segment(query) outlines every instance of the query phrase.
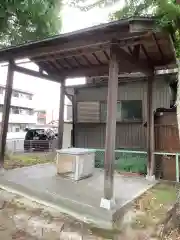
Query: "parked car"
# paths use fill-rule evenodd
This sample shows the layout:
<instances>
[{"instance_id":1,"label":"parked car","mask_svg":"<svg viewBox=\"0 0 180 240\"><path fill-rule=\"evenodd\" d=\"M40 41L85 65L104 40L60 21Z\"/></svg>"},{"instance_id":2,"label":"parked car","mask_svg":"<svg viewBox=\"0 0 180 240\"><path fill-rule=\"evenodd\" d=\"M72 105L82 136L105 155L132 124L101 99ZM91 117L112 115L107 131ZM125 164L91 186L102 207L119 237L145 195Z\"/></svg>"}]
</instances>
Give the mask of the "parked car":
<instances>
[{"instance_id":1,"label":"parked car","mask_svg":"<svg viewBox=\"0 0 180 240\"><path fill-rule=\"evenodd\" d=\"M52 141L53 140L57 138L57 134L51 129L40 128L36 128L34 129L26 129L26 133L24 141L24 151L45 151L49 150L51 145L50 144Z\"/></svg>"}]
</instances>

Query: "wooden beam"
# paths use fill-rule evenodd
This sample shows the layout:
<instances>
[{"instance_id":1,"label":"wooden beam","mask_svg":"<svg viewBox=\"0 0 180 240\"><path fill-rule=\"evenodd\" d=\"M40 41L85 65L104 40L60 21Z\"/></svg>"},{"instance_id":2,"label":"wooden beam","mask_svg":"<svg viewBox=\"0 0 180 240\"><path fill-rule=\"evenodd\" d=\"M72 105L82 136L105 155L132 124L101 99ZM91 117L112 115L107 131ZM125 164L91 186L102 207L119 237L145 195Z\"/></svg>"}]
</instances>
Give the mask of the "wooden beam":
<instances>
[{"instance_id":1,"label":"wooden beam","mask_svg":"<svg viewBox=\"0 0 180 240\"><path fill-rule=\"evenodd\" d=\"M59 74L61 77L65 76L70 78L70 77L72 78L88 76L96 76L101 75L107 73L108 73L108 64L105 64L101 65L93 65L86 67L82 66L82 67L80 66L73 69L68 69L60 71L59 70ZM50 72L49 76L53 76Z\"/></svg>"},{"instance_id":2,"label":"wooden beam","mask_svg":"<svg viewBox=\"0 0 180 240\"><path fill-rule=\"evenodd\" d=\"M139 60L140 51L141 49L141 45L139 44L137 45L135 45L132 52L132 57L137 60Z\"/></svg>"},{"instance_id":3,"label":"wooden beam","mask_svg":"<svg viewBox=\"0 0 180 240\"><path fill-rule=\"evenodd\" d=\"M51 53L47 55L34 58L32 58L33 61L37 63L39 62L48 61L60 60L66 58L72 58L88 54L91 54L100 52L105 51L109 50L111 44L111 40L106 43L102 44L93 46L86 47L88 48L83 47L82 49L76 49L78 48L68 50L65 52L55 53ZM141 40L140 37L128 38L117 40L119 47L132 46L141 45L139 44L145 42L145 37L143 34ZM106 55L108 59L109 61L109 59L108 55ZM56 55L57 54L59 55Z\"/></svg>"},{"instance_id":4,"label":"wooden beam","mask_svg":"<svg viewBox=\"0 0 180 240\"><path fill-rule=\"evenodd\" d=\"M78 85L74 87L77 89L87 89L97 87L97 88L105 86L108 86L108 79L105 78L108 76L101 76L99 77L103 80L102 81L96 82L96 79L93 78L92 81L83 85ZM131 77L127 78L125 75L124 78L120 78L118 79L118 83L121 87L121 84L127 83L138 82L142 82L147 80L147 77L143 76L144 77L133 77L135 78Z\"/></svg>"},{"instance_id":5,"label":"wooden beam","mask_svg":"<svg viewBox=\"0 0 180 240\"><path fill-rule=\"evenodd\" d=\"M72 126L72 130L71 139L72 147L76 147L76 131L77 115L77 98L76 94L77 96L77 92L75 89L74 92L72 104L72 124L73 122Z\"/></svg>"},{"instance_id":6,"label":"wooden beam","mask_svg":"<svg viewBox=\"0 0 180 240\"><path fill-rule=\"evenodd\" d=\"M110 60L109 56L106 51L103 51L104 55L108 62Z\"/></svg>"},{"instance_id":7,"label":"wooden beam","mask_svg":"<svg viewBox=\"0 0 180 240\"><path fill-rule=\"evenodd\" d=\"M53 81L55 82L59 82L59 79L57 75L47 75L42 73L42 68L40 72L35 72L37 71L32 70L22 67L15 65L13 67L14 71L16 71L20 72L24 74L30 75L32 76L41 78ZM71 102L72 100L72 99L70 95L69 95L66 91L65 89L65 93L67 97Z\"/></svg>"},{"instance_id":8,"label":"wooden beam","mask_svg":"<svg viewBox=\"0 0 180 240\"><path fill-rule=\"evenodd\" d=\"M71 70L70 69L59 71L60 76L63 77L81 77L90 75L90 76L95 74L96 76L102 73L107 73L108 71L108 65L104 65L106 64L99 66L87 67L83 67L75 68ZM15 71L32 76L45 79L50 81L59 82L60 82L60 77L56 74L51 73L47 75L39 72L16 65L14 65L14 71ZM45 71L49 71L44 68L43 70Z\"/></svg>"},{"instance_id":9,"label":"wooden beam","mask_svg":"<svg viewBox=\"0 0 180 240\"><path fill-rule=\"evenodd\" d=\"M42 74L43 74L43 70L40 66L39 68L39 73Z\"/></svg>"},{"instance_id":10,"label":"wooden beam","mask_svg":"<svg viewBox=\"0 0 180 240\"><path fill-rule=\"evenodd\" d=\"M48 61L48 65L52 68L50 69L55 69L55 72L58 72L61 66L60 65L60 64L55 61Z\"/></svg>"},{"instance_id":11,"label":"wooden beam","mask_svg":"<svg viewBox=\"0 0 180 240\"><path fill-rule=\"evenodd\" d=\"M12 93L13 79L14 74L13 67L14 63L13 60L10 60L9 62L8 69L6 87L4 101L3 110L1 127L0 140L0 167L3 167L5 154L6 148L6 140L7 136L9 119L10 109L11 97Z\"/></svg>"},{"instance_id":12,"label":"wooden beam","mask_svg":"<svg viewBox=\"0 0 180 240\"><path fill-rule=\"evenodd\" d=\"M59 112L58 130L58 137L57 148L60 149L63 147L63 140L64 124L64 108L65 92L65 79L61 82L60 93L60 97Z\"/></svg>"},{"instance_id":13,"label":"wooden beam","mask_svg":"<svg viewBox=\"0 0 180 240\"><path fill-rule=\"evenodd\" d=\"M93 56L100 65L104 64L101 62L103 61L100 61L96 54L97 53L92 53Z\"/></svg>"},{"instance_id":14,"label":"wooden beam","mask_svg":"<svg viewBox=\"0 0 180 240\"><path fill-rule=\"evenodd\" d=\"M146 21L135 21L137 20L131 21L131 22L129 26L129 31L131 32L135 32L133 33L138 32L144 30L151 32L152 28L153 30L156 25L155 23L155 19L153 22L150 18L148 19L147 17Z\"/></svg>"},{"instance_id":15,"label":"wooden beam","mask_svg":"<svg viewBox=\"0 0 180 240\"><path fill-rule=\"evenodd\" d=\"M65 95L69 100L70 101L72 102L73 95L70 95L65 88Z\"/></svg>"},{"instance_id":16,"label":"wooden beam","mask_svg":"<svg viewBox=\"0 0 180 240\"><path fill-rule=\"evenodd\" d=\"M147 148L148 158L147 171L147 175L149 176L153 176L154 174L155 161L154 158L154 119L153 102L153 88L154 76L150 76L148 79L147 84Z\"/></svg>"},{"instance_id":17,"label":"wooden beam","mask_svg":"<svg viewBox=\"0 0 180 240\"><path fill-rule=\"evenodd\" d=\"M13 68L13 70L21 73L26 74L31 76L40 78L45 79L51 81L58 82L59 84L60 80L61 79L57 76L59 75L52 75L54 74L48 75L44 74L43 75L42 70L46 70L45 71L47 70L41 68L41 72L37 72L33 70L29 69L16 65L14 65Z\"/></svg>"},{"instance_id":18,"label":"wooden beam","mask_svg":"<svg viewBox=\"0 0 180 240\"><path fill-rule=\"evenodd\" d=\"M149 55L148 54L148 53L144 45L142 43L141 47L144 54L146 58L149 65L153 66L153 62Z\"/></svg>"},{"instance_id":19,"label":"wooden beam","mask_svg":"<svg viewBox=\"0 0 180 240\"><path fill-rule=\"evenodd\" d=\"M72 58L88 54L92 54L92 53L101 51L105 49L109 49L110 43L109 41L108 43L100 44L101 45L90 46L86 48L84 47L81 49L71 49L66 51L62 51L58 53L58 52L46 54L45 56L40 56L42 55L35 57L31 57L32 61L37 62L35 63L46 61L64 60L65 58L68 62L67 58Z\"/></svg>"},{"instance_id":20,"label":"wooden beam","mask_svg":"<svg viewBox=\"0 0 180 240\"><path fill-rule=\"evenodd\" d=\"M24 58L33 58L42 56L44 57L50 54L58 54L66 52L77 51L84 49L87 49L101 45L102 46L110 43L111 39L121 39L118 43L124 46L128 44L132 44L138 41L138 42L142 41L142 37L147 37L147 31L143 31L134 33L116 31L112 32L108 31L110 32L89 35L87 34L83 35L83 37L79 35L78 37L77 35L73 38L61 37L53 39L41 41L33 43L24 44L24 45L12 48L5 49L0 51L0 61L8 61L9 58L17 59Z\"/></svg>"},{"instance_id":21,"label":"wooden beam","mask_svg":"<svg viewBox=\"0 0 180 240\"><path fill-rule=\"evenodd\" d=\"M77 56L72 56L72 57L76 63L76 65L81 66L83 66L79 61L77 58Z\"/></svg>"},{"instance_id":22,"label":"wooden beam","mask_svg":"<svg viewBox=\"0 0 180 240\"><path fill-rule=\"evenodd\" d=\"M75 93L74 88L75 90L75 86L66 86L66 94L67 94L71 96L73 96Z\"/></svg>"},{"instance_id":23,"label":"wooden beam","mask_svg":"<svg viewBox=\"0 0 180 240\"><path fill-rule=\"evenodd\" d=\"M90 60L85 56L87 55L82 55L83 58L89 66L92 66L93 65Z\"/></svg>"},{"instance_id":24,"label":"wooden beam","mask_svg":"<svg viewBox=\"0 0 180 240\"><path fill-rule=\"evenodd\" d=\"M70 78L81 77L90 77L108 74L108 64L104 64L100 65L92 65L88 67L80 67L72 69L68 69L60 71L59 70L59 74L61 77L65 76ZM121 64L119 64L119 69L120 73L129 73L136 72L140 71L139 67L134 64L130 64L129 62L125 62L125 61L126 60L122 59L121 58ZM49 75L50 77L53 76L50 71ZM150 75L150 70L148 68L149 72L148 72ZM152 76L152 71L151 74ZM122 61L124 61L123 63ZM46 71L48 71L47 69ZM54 77L53 78L54 80Z\"/></svg>"},{"instance_id":25,"label":"wooden beam","mask_svg":"<svg viewBox=\"0 0 180 240\"><path fill-rule=\"evenodd\" d=\"M41 78L49 80L56 82L60 82L60 79L58 75L60 75L62 78L67 77L77 77L90 76L94 76L103 75L108 73L108 65L104 64L100 65L92 65L89 67L80 67L72 69L68 69L59 71L59 74L48 73L48 75L16 65L14 66L14 70L22 73ZM120 67L119 65L120 72L127 72L140 71L146 74L147 75L152 75L152 71L147 64L141 61L136 60L124 50L118 47L117 48L117 53L119 58L118 60L120 61L128 61L129 65L127 63L123 63L121 62ZM49 71L48 70L44 68L45 71ZM43 68L43 66L40 67Z\"/></svg>"},{"instance_id":26,"label":"wooden beam","mask_svg":"<svg viewBox=\"0 0 180 240\"><path fill-rule=\"evenodd\" d=\"M69 61L67 58L63 58L64 62L66 62L66 64L69 65L67 66L71 68L74 67ZM58 62L59 64L61 63L59 62Z\"/></svg>"},{"instance_id":27,"label":"wooden beam","mask_svg":"<svg viewBox=\"0 0 180 240\"><path fill-rule=\"evenodd\" d=\"M116 51L118 58L119 61L123 61L123 60L128 62L136 67L137 69L138 70L143 73L149 76L150 75L151 77L153 73L154 75L154 69L153 69L145 62L141 60L137 60L134 56L132 56L125 51L125 50L121 48L117 45L115 45L116 49Z\"/></svg>"},{"instance_id":28,"label":"wooden beam","mask_svg":"<svg viewBox=\"0 0 180 240\"><path fill-rule=\"evenodd\" d=\"M116 124L117 106L117 102L118 82L118 78L119 66L117 57L116 53L116 49L112 46L111 50L110 51L109 74L108 90L107 105L107 113L106 134L105 146L104 173L104 198L108 200L112 200L113 199L113 195L114 169L115 151L116 129Z\"/></svg>"},{"instance_id":29,"label":"wooden beam","mask_svg":"<svg viewBox=\"0 0 180 240\"><path fill-rule=\"evenodd\" d=\"M159 43L155 33L152 34L153 39L156 43L158 49L161 55L161 59L163 63L165 58L163 52Z\"/></svg>"},{"instance_id":30,"label":"wooden beam","mask_svg":"<svg viewBox=\"0 0 180 240\"><path fill-rule=\"evenodd\" d=\"M131 46L128 46L127 48L130 54L132 55L133 52L132 51Z\"/></svg>"}]
</instances>

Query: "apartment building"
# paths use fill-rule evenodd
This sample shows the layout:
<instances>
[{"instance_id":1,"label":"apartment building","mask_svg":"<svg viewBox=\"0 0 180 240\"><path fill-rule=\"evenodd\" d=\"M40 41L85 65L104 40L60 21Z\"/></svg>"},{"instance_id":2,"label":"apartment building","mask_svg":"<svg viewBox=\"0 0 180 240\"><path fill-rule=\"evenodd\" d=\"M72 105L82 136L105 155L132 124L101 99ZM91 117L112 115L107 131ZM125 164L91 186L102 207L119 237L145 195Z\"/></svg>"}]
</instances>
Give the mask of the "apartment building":
<instances>
[{"instance_id":1,"label":"apartment building","mask_svg":"<svg viewBox=\"0 0 180 240\"><path fill-rule=\"evenodd\" d=\"M11 101L11 105L9 121L9 125L8 132L18 132L23 131L26 127L30 127L36 124L37 123L37 119L35 114L34 113L34 109L33 94L29 92L23 90L17 89L13 89ZM2 120L2 115L4 100L5 90L5 86L1 85L0 86L0 125Z\"/></svg>"}]
</instances>

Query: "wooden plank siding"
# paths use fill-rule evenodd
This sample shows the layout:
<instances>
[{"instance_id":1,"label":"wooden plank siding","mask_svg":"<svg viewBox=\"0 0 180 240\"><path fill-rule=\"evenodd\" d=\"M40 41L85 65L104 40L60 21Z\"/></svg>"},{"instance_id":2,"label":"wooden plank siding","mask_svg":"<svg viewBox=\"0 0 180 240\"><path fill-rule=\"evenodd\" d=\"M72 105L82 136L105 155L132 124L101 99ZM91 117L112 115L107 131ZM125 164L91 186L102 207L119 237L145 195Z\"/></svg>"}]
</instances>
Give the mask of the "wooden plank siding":
<instances>
[{"instance_id":1,"label":"wooden plank siding","mask_svg":"<svg viewBox=\"0 0 180 240\"><path fill-rule=\"evenodd\" d=\"M79 88L76 95L77 99L77 106L79 106L79 111L82 106L88 105L87 102L97 102L93 104L89 104L85 111L84 106L81 114L78 110L78 119L80 120L82 117L82 113L84 114L86 111L88 117L84 119L88 122L82 121L77 121L75 129L76 143L76 147L100 148L104 148L105 140L105 131L106 127L105 123L98 121L98 113L97 113L99 105L97 104L101 101L106 101L107 97L107 87L98 87L86 88ZM118 90L118 101L125 100L142 100L142 115L143 117L142 122L117 122L116 139L116 148L146 149L146 129L144 126L147 116L147 81L139 81L137 82L132 82L120 84ZM166 81L163 78L159 79L159 78L154 82L153 89L153 106L154 110L157 108L161 107L170 108L171 94L170 88ZM91 107L95 106L94 111ZM95 121L92 119L95 118Z\"/></svg>"},{"instance_id":2,"label":"wooden plank siding","mask_svg":"<svg viewBox=\"0 0 180 240\"><path fill-rule=\"evenodd\" d=\"M77 107L77 122L95 122L93 123L99 122L100 108L100 103L95 101L96 102L92 101L93 102L89 101L88 102L84 101L86 102L78 102Z\"/></svg>"}]
</instances>

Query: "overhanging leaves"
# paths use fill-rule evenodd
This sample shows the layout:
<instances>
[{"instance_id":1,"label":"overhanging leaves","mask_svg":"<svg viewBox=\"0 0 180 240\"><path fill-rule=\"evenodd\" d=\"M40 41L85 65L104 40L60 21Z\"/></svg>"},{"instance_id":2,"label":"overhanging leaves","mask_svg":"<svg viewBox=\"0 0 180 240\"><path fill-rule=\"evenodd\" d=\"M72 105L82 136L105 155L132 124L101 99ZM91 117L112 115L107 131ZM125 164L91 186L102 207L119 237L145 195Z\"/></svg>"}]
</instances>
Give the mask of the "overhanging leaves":
<instances>
[{"instance_id":1,"label":"overhanging leaves","mask_svg":"<svg viewBox=\"0 0 180 240\"><path fill-rule=\"evenodd\" d=\"M60 10L61 6L61 0L0 0L0 42L1 46L13 45L22 43L34 40L37 40L49 37L59 33L61 26Z\"/></svg>"}]
</instances>

